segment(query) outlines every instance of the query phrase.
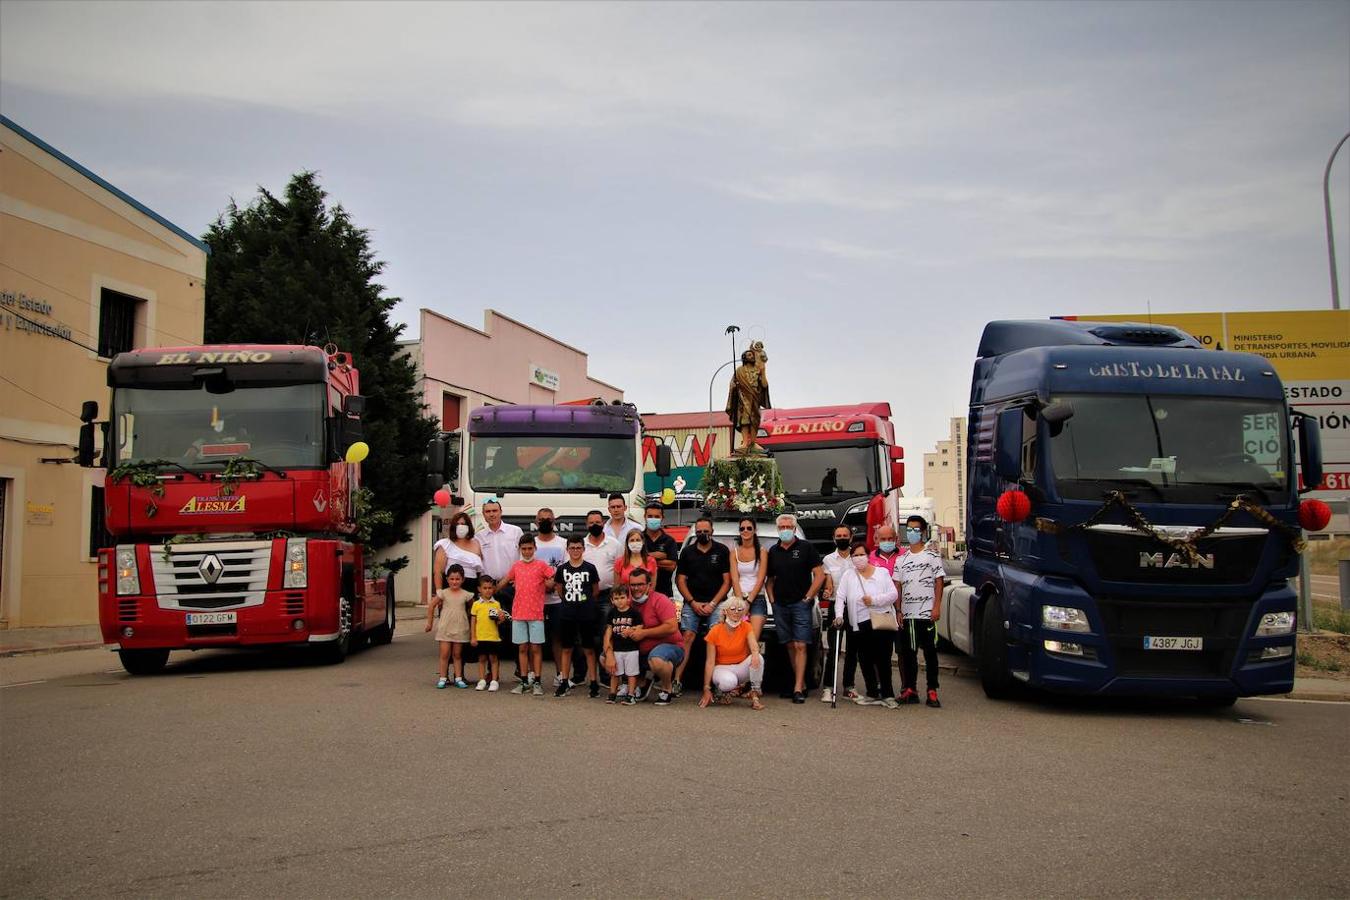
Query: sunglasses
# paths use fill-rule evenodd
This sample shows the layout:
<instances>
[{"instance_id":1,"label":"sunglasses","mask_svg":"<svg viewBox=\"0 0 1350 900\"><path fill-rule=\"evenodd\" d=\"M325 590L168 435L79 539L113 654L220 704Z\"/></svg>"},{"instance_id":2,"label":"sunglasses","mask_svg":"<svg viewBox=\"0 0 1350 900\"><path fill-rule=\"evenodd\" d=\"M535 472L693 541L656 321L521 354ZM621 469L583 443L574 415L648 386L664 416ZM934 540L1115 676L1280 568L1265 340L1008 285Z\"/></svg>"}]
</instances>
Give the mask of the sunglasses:
<instances>
[{"instance_id":1,"label":"sunglasses","mask_svg":"<svg viewBox=\"0 0 1350 900\"><path fill-rule=\"evenodd\" d=\"M738 531L745 532L754 532L756 528L752 527L740 527Z\"/></svg>"}]
</instances>

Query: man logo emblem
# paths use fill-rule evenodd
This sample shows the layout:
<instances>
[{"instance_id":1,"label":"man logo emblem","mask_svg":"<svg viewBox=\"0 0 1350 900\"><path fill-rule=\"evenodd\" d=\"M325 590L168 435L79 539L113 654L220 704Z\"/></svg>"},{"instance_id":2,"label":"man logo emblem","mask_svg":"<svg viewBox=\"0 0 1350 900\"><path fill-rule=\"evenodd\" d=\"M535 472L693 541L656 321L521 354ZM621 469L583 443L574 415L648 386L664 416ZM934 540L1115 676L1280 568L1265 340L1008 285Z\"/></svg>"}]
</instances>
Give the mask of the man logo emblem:
<instances>
[{"instance_id":1,"label":"man logo emblem","mask_svg":"<svg viewBox=\"0 0 1350 900\"><path fill-rule=\"evenodd\" d=\"M224 566L215 554L208 554L203 559L197 568L199 574L205 583L210 584L215 584L223 572Z\"/></svg>"}]
</instances>

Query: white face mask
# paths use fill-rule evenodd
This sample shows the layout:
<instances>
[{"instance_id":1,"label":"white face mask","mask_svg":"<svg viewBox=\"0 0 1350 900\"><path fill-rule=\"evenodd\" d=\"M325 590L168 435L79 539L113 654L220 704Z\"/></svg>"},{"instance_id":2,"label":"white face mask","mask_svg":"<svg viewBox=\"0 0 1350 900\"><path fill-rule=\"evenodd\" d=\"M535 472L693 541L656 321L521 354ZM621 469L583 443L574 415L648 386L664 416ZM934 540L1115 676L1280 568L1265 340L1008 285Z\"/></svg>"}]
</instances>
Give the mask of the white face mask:
<instances>
[{"instance_id":1,"label":"white face mask","mask_svg":"<svg viewBox=\"0 0 1350 900\"><path fill-rule=\"evenodd\" d=\"M866 567L868 563L868 558L864 556L855 556L851 558L853 564L856 569L860 570Z\"/></svg>"},{"instance_id":2,"label":"white face mask","mask_svg":"<svg viewBox=\"0 0 1350 900\"><path fill-rule=\"evenodd\" d=\"M468 537L470 531L469 526L461 523L455 527L455 533L458 538L463 539Z\"/></svg>"},{"instance_id":3,"label":"white face mask","mask_svg":"<svg viewBox=\"0 0 1350 900\"><path fill-rule=\"evenodd\" d=\"M730 629L735 629L743 621L744 615L743 611L737 611L734 618L729 614L724 617L724 621Z\"/></svg>"},{"instance_id":4,"label":"white face mask","mask_svg":"<svg viewBox=\"0 0 1350 900\"><path fill-rule=\"evenodd\" d=\"M640 553L643 548L643 544L640 542L635 542L633 543L629 543L628 546L630 552L636 553Z\"/></svg>"}]
</instances>

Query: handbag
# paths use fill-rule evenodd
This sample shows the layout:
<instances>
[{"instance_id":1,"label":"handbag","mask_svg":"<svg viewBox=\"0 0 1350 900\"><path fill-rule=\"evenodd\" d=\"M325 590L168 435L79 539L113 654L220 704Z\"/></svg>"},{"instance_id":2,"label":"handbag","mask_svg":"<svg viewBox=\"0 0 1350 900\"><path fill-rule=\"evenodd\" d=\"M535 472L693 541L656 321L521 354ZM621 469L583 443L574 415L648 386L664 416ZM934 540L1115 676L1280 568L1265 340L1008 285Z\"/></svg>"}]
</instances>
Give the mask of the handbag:
<instances>
[{"instance_id":1,"label":"handbag","mask_svg":"<svg viewBox=\"0 0 1350 900\"><path fill-rule=\"evenodd\" d=\"M885 611L869 611L869 621L873 631L884 631L895 632L899 630L897 617L893 608ZM866 594L866 587L861 576L855 568L855 575L859 582L861 591Z\"/></svg>"}]
</instances>

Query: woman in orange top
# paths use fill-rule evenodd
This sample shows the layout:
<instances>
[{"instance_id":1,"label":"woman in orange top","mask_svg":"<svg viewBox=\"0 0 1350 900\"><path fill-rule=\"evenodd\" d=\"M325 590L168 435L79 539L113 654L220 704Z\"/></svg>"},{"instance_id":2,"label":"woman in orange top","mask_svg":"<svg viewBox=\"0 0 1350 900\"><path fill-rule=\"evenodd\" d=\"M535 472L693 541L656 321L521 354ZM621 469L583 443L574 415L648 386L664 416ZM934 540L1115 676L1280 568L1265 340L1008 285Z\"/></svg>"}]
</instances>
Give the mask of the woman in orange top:
<instances>
[{"instance_id":1,"label":"woman in orange top","mask_svg":"<svg viewBox=\"0 0 1350 900\"><path fill-rule=\"evenodd\" d=\"M657 560L648 555L641 531L630 531L625 537L627 543L615 562L615 584L627 585L631 571L636 568L645 568L649 575L650 583L654 583L657 575Z\"/></svg>"},{"instance_id":2,"label":"woman in orange top","mask_svg":"<svg viewBox=\"0 0 1350 900\"><path fill-rule=\"evenodd\" d=\"M765 709L760 699L764 669L764 661L750 624L746 619L748 607L745 600L736 595L725 601L722 607L722 620L710 628L706 637L707 649L703 694L700 700L700 707L708 707L716 698L720 703L729 704L734 693L748 683L752 710Z\"/></svg>"}]
</instances>

